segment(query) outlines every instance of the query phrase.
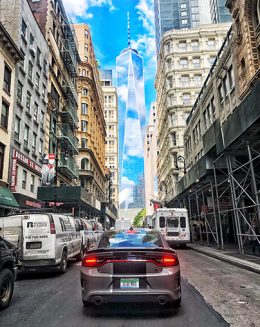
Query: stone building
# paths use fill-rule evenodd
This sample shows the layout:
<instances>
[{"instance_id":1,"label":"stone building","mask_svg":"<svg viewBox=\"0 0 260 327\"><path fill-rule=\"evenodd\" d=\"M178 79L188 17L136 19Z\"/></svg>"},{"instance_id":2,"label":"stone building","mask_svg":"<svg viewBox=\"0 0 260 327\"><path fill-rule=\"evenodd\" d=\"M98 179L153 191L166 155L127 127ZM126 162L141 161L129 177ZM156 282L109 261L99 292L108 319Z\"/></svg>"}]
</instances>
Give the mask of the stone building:
<instances>
[{"instance_id":1,"label":"stone building","mask_svg":"<svg viewBox=\"0 0 260 327\"><path fill-rule=\"evenodd\" d=\"M95 55L89 26L85 24L74 24L75 31L79 44L79 53L81 61L79 68L79 77L77 85L77 89L79 96L79 110L78 108L79 128L77 134L80 143L78 161L80 168L80 176L81 186L93 196L96 210L100 211L102 202L106 202L106 185L105 162L105 137L106 135L104 113L104 100L98 68L98 64Z\"/></svg>"},{"instance_id":2,"label":"stone building","mask_svg":"<svg viewBox=\"0 0 260 327\"><path fill-rule=\"evenodd\" d=\"M12 128L13 132L11 136L11 150L10 155L11 169L9 179L10 183L10 187L16 198L21 208L41 207L42 203L37 200L37 190L41 183L42 157L45 151L44 144L48 128L47 119L47 106L48 76L49 72L48 65L49 50L43 34L39 27L31 10L28 1L16 0L0 0L0 19L3 24L24 56L24 60L19 63L15 78L15 96Z\"/></svg>"},{"instance_id":3,"label":"stone building","mask_svg":"<svg viewBox=\"0 0 260 327\"><path fill-rule=\"evenodd\" d=\"M104 95L104 112L106 124L106 143L105 150L106 160L105 165L109 168L111 176L111 187L110 192L111 200L115 205L117 209L119 206L119 182L118 155L118 113L117 92L116 88L113 84L112 75L112 70L101 70L101 80L102 88Z\"/></svg>"},{"instance_id":4,"label":"stone building","mask_svg":"<svg viewBox=\"0 0 260 327\"><path fill-rule=\"evenodd\" d=\"M22 54L2 24L0 22L0 100L0 175L0 216L5 214L12 208L17 208L18 204L8 187L9 185L9 163L13 121L14 111L14 104L16 92L15 91L15 77L18 62L24 59Z\"/></svg>"},{"instance_id":5,"label":"stone building","mask_svg":"<svg viewBox=\"0 0 260 327\"><path fill-rule=\"evenodd\" d=\"M217 52L221 45L231 24L214 24L206 25L196 28L183 30L172 30L164 34L161 43L160 58L157 70L156 84L157 96L158 138L158 188L160 200L169 200L175 196L175 185L185 169L183 159L183 136L186 125L186 120L196 99L206 77L211 67L215 60Z\"/></svg>"},{"instance_id":6,"label":"stone building","mask_svg":"<svg viewBox=\"0 0 260 327\"><path fill-rule=\"evenodd\" d=\"M166 204L170 206L184 206L188 207L191 225L195 222L199 222L201 226L206 226L200 232L200 241L207 244L213 243L223 250L227 243L234 242L239 253L253 253L248 241L250 235L254 234L256 239L260 240L255 231L256 226L260 226L260 204L259 193L260 185L258 172L260 163L259 122L260 122L259 103L260 82L259 77L260 58L259 53L259 24L260 20L259 11L260 1L237 1L226 1L233 18L233 24L220 50L187 121L188 125L184 135L185 143L185 157L187 164L187 172L177 184L175 197Z\"/></svg>"}]
</instances>

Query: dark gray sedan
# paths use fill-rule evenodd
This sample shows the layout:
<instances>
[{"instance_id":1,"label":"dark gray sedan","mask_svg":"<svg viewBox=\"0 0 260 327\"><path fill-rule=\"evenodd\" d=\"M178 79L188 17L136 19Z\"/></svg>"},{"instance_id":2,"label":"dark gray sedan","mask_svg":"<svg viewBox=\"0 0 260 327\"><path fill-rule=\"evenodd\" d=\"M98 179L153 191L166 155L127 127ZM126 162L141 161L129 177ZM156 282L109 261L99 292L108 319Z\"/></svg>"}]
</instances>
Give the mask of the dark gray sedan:
<instances>
[{"instance_id":1,"label":"dark gray sedan","mask_svg":"<svg viewBox=\"0 0 260 327\"><path fill-rule=\"evenodd\" d=\"M147 229L131 229L127 230L115 230L105 232L92 250L87 253L82 262L81 276L82 300L84 305L93 304L98 305L109 302L155 302L162 306L168 303L179 307L181 300L180 271L179 262L175 251L171 249L158 231Z\"/></svg>"}]
</instances>

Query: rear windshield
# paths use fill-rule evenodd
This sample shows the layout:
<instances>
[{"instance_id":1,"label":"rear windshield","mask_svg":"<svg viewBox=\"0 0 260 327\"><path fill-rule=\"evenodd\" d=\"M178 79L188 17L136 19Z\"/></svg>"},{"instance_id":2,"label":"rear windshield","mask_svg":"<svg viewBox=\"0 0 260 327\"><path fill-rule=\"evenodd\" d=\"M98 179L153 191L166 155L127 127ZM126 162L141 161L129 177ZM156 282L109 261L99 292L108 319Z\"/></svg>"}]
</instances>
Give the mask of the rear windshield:
<instances>
[{"instance_id":1,"label":"rear windshield","mask_svg":"<svg viewBox=\"0 0 260 327\"><path fill-rule=\"evenodd\" d=\"M162 241L160 236L158 232L151 230L152 231L142 230L121 230L117 231L111 231L104 233L97 248L117 248L134 247L138 248L145 247L151 248L152 247L163 247Z\"/></svg>"},{"instance_id":2,"label":"rear windshield","mask_svg":"<svg viewBox=\"0 0 260 327\"><path fill-rule=\"evenodd\" d=\"M177 218L168 218L167 221L167 226L169 227L178 228L179 226L179 218L175 217Z\"/></svg>"}]
</instances>

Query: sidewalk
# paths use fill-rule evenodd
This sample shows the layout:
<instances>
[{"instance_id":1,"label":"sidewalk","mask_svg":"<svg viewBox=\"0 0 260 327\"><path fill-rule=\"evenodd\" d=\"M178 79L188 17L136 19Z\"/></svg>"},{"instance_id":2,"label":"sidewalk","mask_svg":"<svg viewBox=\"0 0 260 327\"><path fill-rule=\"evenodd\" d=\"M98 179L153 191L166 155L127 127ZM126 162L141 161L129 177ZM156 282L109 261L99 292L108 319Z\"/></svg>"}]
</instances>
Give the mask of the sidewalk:
<instances>
[{"instance_id":1,"label":"sidewalk","mask_svg":"<svg viewBox=\"0 0 260 327\"><path fill-rule=\"evenodd\" d=\"M195 251L203 254L229 263L244 269L246 269L260 274L260 256L257 256L245 254L243 255L238 253L237 250L233 249L220 250L215 248L216 247L209 247L205 245L203 246L199 244L193 243L191 243L187 245L191 249Z\"/></svg>"}]
</instances>

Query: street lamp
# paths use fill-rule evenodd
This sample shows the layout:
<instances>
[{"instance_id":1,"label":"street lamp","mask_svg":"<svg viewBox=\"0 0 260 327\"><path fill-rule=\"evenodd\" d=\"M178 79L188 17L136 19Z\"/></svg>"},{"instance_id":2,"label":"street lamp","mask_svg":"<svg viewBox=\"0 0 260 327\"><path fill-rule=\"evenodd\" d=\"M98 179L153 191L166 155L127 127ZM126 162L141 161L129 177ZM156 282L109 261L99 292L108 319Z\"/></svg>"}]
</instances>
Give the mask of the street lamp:
<instances>
[{"instance_id":1,"label":"street lamp","mask_svg":"<svg viewBox=\"0 0 260 327\"><path fill-rule=\"evenodd\" d=\"M181 155L179 155L176 157L176 161L175 165L176 163L176 168L179 169L178 164L178 162L182 162L183 164L183 169L185 175L186 173L186 162L185 158Z\"/></svg>"}]
</instances>

